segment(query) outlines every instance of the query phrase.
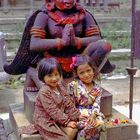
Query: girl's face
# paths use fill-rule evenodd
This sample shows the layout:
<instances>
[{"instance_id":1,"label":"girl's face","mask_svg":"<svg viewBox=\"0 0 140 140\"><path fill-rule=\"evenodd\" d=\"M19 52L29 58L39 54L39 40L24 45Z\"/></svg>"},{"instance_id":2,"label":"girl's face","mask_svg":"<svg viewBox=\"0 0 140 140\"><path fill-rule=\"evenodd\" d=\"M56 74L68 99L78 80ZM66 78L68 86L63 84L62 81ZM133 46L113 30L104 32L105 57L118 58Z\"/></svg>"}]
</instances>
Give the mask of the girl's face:
<instances>
[{"instance_id":1,"label":"girl's face","mask_svg":"<svg viewBox=\"0 0 140 140\"><path fill-rule=\"evenodd\" d=\"M92 67L87 63L85 64L83 64L77 67L77 74L79 78L83 83L88 84L92 82L95 75L95 74Z\"/></svg>"},{"instance_id":2,"label":"girl's face","mask_svg":"<svg viewBox=\"0 0 140 140\"><path fill-rule=\"evenodd\" d=\"M55 3L57 7L58 8L62 10L69 10L70 9L75 5L76 1L77 0L55 0Z\"/></svg>"},{"instance_id":3,"label":"girl's face","mask_svg":"<svg viewBox=\"0 0 140 140\"><path fill-rule=\"evenodd\" d=\"M61 78L61 77L57 69L54 69L52 73L50 74L45 75L44 80L45 83L53 89L54 87L55 89L57 85Z\"/></svg>"}]
</instances>

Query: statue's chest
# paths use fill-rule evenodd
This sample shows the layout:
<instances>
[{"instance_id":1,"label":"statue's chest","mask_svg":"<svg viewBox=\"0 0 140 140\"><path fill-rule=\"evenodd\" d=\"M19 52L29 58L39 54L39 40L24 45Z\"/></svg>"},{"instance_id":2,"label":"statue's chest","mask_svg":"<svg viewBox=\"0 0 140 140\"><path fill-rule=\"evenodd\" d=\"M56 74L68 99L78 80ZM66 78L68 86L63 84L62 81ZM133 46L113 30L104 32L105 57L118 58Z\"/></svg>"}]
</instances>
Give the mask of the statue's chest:
<instances>
[{"instance_id":1,"label":"statue's chest","mask_svg":"<svg viewBox=\"0 0 140 140\"><path fill-rule=\"evenodd\" d=\"M51 19L48 20L48 24L47 29L48 27L47 31L48 35L52 38L52 37L55 38L61 38L62 37L62 33L65 26L66 25L58 25L57 22ZM78 37L82 36L83 32L83 23L81 22L77 23L79 24L73 25L76 37L77 36Z\"/></svg>"}]
</instances>

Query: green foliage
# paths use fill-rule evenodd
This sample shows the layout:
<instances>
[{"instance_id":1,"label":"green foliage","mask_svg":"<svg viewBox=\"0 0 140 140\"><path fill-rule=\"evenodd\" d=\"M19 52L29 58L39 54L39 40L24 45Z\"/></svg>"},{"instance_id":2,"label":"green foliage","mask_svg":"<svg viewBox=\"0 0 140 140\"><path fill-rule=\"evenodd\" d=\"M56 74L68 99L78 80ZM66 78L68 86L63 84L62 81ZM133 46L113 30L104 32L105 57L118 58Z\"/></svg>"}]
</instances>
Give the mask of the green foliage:
<instances>
[{"instance_id":1,"label":"green foliage","mask_svg":"<svg viewBox=\"0 0 140 140\"><path fill-rule=\"evenodd\" d=\"M23 23L21 22L17 23L16 26L12 29L13 30L11 31L16 33L16 40L20 40L21 38L20 33L22 33L24 29Z\"/></svg>"},{"instance_id":2,"label":"green foliage","mask_svg":"<svg viewBox=\"0 0 140 140\"><path fill-rule=\"evenodd\" d=\"M17 89L18 88L21 86L23 86L24 81L21 80L21 77L23 76L12 76L8 81L0 85L0 90L4 89L5 88Z\"/></svg>"},{"instance_id":3,"label":"green foliage","mask_svg":"<svg viewBox=\"0 0 140 140\"><path fill-rule=\"evenodd\" d=\"M121 22L113 22L112 24L108 24L101 29L103 37L104 38L108 40L109 40L112 45L113 50L114 49L121 48L130 48L131 46L131 40L130 27L129 23L128 23L124 21L119 21ZM119 31L121 32L118 32Z\"/></svg>"}]
</instances>

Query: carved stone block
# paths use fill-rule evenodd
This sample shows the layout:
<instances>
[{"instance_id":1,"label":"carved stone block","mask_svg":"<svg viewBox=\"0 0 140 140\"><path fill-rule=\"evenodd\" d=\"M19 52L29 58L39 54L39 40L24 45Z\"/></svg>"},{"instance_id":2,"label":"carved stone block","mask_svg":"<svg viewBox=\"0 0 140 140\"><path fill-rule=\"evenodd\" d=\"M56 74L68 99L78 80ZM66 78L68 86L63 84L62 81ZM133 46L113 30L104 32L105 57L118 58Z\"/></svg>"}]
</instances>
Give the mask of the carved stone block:
<instances>
[{"instance_id":1,"label":"carved stone block","mask_svg":"<svg viewBox=\"0 0 140 140\"><path fill-rule=\"evenodd\" d=\"M4 63L5 65L6 59L6 46L4 36L2 32L0 32L0 72L4 71L3 68Z\"/></svg>"},{"instance_id":2,"label":"carved stone block","mask_svg":"<svg viewBox=\"0 0 140 140\"><path fill-rule=\"evenodd\" d=\"M35 103L35 99L38 92L24 92L24 106L25 114L27 118L31 123L32 121L34 111Z\"/></svg>"},{"instance_id":3,"label":"carved stone block","mask_svg":"<svg viewBox=\"0 0 140 140\"><path fill-rule=\"evenodd\" d=\"M112 114L112 94L106 90L104 89L103 89L101 98L100 111L106 116L111 116Z\"/></svg>"}]
</instances>

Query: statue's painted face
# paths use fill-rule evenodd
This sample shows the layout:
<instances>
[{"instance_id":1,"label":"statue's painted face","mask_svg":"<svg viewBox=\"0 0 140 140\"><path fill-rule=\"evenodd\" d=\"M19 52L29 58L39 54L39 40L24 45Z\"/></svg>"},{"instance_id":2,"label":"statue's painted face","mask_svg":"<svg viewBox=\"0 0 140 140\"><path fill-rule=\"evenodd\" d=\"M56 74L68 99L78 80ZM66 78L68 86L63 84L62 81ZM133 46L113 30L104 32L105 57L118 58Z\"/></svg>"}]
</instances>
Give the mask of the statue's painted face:
<instances>
[{"instance_id":1,"label":"statue's painted face","mask_svg":"<svg viewBox=\"0 0 140 140\"><path fill-rule=\"evenodd\" d=\"M55 0L55 3L57 7L58 8L62 10L69 10L70 9L75 5L76 1L77 0Z\"/></svg>"}]
</instances>

